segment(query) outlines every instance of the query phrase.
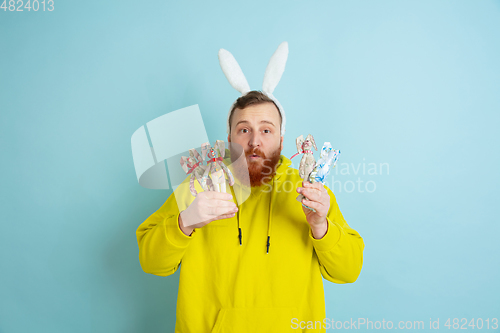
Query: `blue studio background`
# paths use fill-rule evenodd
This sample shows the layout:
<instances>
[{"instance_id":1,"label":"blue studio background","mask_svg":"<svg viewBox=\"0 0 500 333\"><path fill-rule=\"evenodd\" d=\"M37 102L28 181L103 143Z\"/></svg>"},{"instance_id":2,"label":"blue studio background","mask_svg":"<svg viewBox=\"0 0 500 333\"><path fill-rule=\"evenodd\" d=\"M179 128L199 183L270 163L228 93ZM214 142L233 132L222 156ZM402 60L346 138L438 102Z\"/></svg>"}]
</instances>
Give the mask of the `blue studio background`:
<instances>
[{"instance_id":1,"label":"blue studio background","mask_svg":"<svg viewBox=\"0 0 500 333\"><path fill-rule=\"evenodd\" d=\"M425 321L440 319L441 331L447 318L500 318L500 250L498 217L499 155L495 151L498 141L500 98L500 1L305 1L256 2L107 1L65 2L55 0L54 11L0 11L1 230L0 235L0 332L173 332L179 272L164 279L141 271L135 229L165 201L172 191L141 188L135 175L130 142L135 130L163 114L198 103L210 141L226 138L225 121L230 104L239 96L223 76L216 54L221 47L233 53L253 89L260 89L269 58L281 41L288 41L290 51L285 72L274 93L288 113L284 154L289 157L295 152L295 137L313 133L319 146L327 140L343 152L330 180L345 220L364 237L364 267L355 284L337 285L324 280L327 317L342 321L366 317L372 321Z\"/></svg>"}]
</instances>

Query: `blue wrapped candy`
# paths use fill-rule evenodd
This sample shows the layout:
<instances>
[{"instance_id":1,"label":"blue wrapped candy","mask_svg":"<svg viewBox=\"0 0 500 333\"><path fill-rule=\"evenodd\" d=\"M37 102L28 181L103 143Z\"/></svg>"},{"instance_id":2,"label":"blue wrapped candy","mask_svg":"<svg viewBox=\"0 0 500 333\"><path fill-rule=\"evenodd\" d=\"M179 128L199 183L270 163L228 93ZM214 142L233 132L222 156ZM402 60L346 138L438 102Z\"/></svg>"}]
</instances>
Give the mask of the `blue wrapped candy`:
<instances>
[{"instance_id":1,"label":"blue wrapped candy","mask_svg":"<svg viewBox=\"0 0 500 333\"><path fill-rule=\"evenodd\" d=\"M311 183L320 182L323 184L330 171L330 170L334 168L340 155L340 150L334 150L332 147L330 142L325 142L321 150L320 159L315 163L312 171L305 178ZM301 194L296 198L300 203L304 199L308 199ZM303 206L315 212L314 209L302 203Z\"/></svg>"},{"instance_id":2,"label":"blue wrapped candy","mask_svg":"<svg viewBox=\"0 0 500 333\"><path fill-rule=\"evenodd\" d=\"M320 158L317 162L313 170L310 174L308 178L309 182L313 183L318 182L324 183L324 182L330 171L330 170L334 168L336 164L340 154L340 150L334 150L332 147L330 142L325 142L321 150Z\"/></svg>"}]
</instances>

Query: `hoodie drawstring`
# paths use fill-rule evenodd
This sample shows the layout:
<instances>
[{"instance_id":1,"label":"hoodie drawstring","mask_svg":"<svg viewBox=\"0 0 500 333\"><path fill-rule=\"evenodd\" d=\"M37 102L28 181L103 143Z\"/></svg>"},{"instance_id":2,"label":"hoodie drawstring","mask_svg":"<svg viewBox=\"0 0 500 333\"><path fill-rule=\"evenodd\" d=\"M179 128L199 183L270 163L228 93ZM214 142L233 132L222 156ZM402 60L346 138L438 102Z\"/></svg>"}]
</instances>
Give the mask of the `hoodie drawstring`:
<instances>
[{"instance_id":1,"label":"hoodie drawstring","mask_svg":"<svg viewBox=\"0 0 500 333\"><path fill-rule=\"evenodd\" d=\"M266 248L266 254L268 254L269 253L270 243L271 230L272 220L272 202L274 191L274 177L272 180L272 190L270 196L269 206L268 225L268 232Z\"/></svg>"},{"instance_id":2,"label":"hoodie drawstring","mask_svg":"<svg viewBox=\"0 0 500 333\"><path fill-rule=\"evenodd\" d=\"M272 188L270 196L269 204L268 223L268 230L266 246L266 254L270 253L269 252L270 244L271 231L272 219L272 204L274 192L274 179L272 179ZM237 212L238 234L238 236L240 247L242 244L242 232L240 224L240 214L243 203L241 203L239 208ZM233 191L233 197L235 194L233 188L231 187L232 193Z\"/></svg>"},{"instance_id":3,"label":"hoodie drawstring","mask_svg":"<svg viewBox=\"0 0 500 333\"><path fill-rule=\"evenodd\" d=\"M238 225L239 235L238 235L240 246L242 245L242 234L240 224L240 210L242 206L243 205L240 205L240 209L238 209L237 217L238 223Z\"/></svg>"}]
</instances>

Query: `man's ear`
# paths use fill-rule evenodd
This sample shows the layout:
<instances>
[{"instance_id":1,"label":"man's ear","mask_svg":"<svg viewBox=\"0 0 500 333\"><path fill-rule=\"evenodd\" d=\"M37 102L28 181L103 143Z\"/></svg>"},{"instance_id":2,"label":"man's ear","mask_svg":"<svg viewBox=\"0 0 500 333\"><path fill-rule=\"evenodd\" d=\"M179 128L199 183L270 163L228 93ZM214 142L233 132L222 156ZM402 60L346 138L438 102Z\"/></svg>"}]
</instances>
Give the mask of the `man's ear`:
<instances>
[{"instance_id":1,"label":"man's ear","mask_svg":"<svg viewBox=\"0 0 500 333\"><path fill-rule=\"evenodd\" d=\"M230 142L231 142L230 134L228 134L228 136L227 141Z\"/></svg>"},{"instance_id":2,"label":"man's ear","mask_svg":"<svg viewBox=\"0 0 500 333\"><path fill-rule=\"evenodd\" d=\"M283 150L283 136L281 136L280 145L280 149Z\"/></svg>"}]
</instances>

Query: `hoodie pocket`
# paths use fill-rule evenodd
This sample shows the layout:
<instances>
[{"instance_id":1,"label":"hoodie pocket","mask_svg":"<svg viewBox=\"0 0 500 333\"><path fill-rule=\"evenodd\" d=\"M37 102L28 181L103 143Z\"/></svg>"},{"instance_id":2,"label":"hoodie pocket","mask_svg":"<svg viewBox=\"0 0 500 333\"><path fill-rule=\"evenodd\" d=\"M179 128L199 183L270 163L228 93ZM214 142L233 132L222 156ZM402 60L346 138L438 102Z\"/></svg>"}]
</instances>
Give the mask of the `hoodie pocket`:
<instances>
[{"instance_id":1,"label":"hoodie pocket","mask_svg":"<svg viewBox=\"0 0 500 333\"><path fill-rule=\"evenodd\" d=\"M253 333L257 332L262 333L273 333L298 332L292 328L292 320L297 317L297 309L293 307L269 307L265 308L222 308L219 312L212 333Z\"/></svg>"}]
</instances>

